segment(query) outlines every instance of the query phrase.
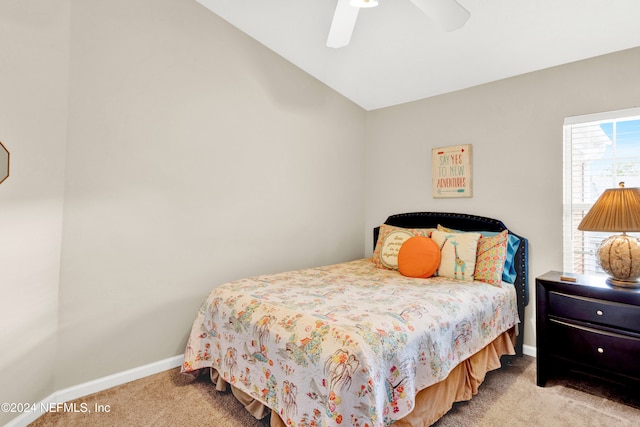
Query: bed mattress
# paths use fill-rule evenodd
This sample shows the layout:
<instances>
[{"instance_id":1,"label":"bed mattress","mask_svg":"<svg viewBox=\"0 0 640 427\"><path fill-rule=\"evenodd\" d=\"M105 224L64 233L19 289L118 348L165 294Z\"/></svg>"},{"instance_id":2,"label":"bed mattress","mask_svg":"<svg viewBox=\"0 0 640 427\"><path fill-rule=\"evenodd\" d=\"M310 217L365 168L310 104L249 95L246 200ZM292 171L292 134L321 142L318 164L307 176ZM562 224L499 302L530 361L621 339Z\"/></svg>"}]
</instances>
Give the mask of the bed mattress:
<instances>
[{"instance_id":1,"label":"bed mattress","mask_svg":"<svg viewBox=\"0 0 640 427\"><path fill-rule=\"evenodd\" d=\"M402 276L396 271L376 268L371 259L363 259L334 265L250 278L227 283L214 289L202 304L192 328L185 353L183 372L195 374L207 368L215 369L225 381L275 411L286 424L299 426L388 425L412 412L418 392L447 378L453 369L519 323L515 288L507 282L497 286L478 281L463 282L440 277L418 279Z\"/></svg>"}]
</instances>

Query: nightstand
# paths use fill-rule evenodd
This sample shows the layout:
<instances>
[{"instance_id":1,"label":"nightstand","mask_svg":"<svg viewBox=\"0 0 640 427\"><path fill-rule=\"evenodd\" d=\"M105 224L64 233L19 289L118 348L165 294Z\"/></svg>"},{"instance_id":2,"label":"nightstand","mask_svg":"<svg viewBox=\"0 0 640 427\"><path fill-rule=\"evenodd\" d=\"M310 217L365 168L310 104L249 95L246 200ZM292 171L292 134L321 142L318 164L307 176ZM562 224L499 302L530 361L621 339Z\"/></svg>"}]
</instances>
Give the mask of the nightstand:
<instances>
[{"instance_id":1,"label":"nightstand","mask_svg":"<svg viewBox=\"0 0 640 427\"><path fill-rule=\"evenodd\" d=\"M552 271L536 278L537 315L536 332L537 352L537 386L544 386L550 373L558 369L576 371L619 382L640 385L640 289L616 288L605 283L606 276L583 276ZM575 279L575 281L562 280L560 276Z\"/></svg>"}]
</instances>

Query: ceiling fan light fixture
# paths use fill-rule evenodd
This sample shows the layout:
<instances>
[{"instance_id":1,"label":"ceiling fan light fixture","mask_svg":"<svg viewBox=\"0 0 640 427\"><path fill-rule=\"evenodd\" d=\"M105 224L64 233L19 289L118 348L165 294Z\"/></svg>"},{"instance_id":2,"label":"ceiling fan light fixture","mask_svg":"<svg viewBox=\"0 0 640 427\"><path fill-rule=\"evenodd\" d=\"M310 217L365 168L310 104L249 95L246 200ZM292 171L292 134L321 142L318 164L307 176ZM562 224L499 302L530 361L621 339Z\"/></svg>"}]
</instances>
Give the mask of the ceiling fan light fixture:
<instances>
[{"instance_id":1,"label":"ceiling fan light fixture","mask_svg":"<svg viewBox=\"0 0 640 427\"><path fill-rule=\"evenodd\" d=\"M455 0L412 0L410 1L429 17L435 21L443 30L449 32L457 30L465 25L470 16L470 12L461 5Z\"/></svg>"},{"instance_id":2,"label":"ceiling fan light fixture","mask_svg":"<svg viewBox=\"0 0 640 427\"><path fill-rule=\"evenodd\" d=\"M355 7L362 8L369 8L378 6L378 1L376 0L350 0L350 5Z\"/></svg>"}]
</instances>

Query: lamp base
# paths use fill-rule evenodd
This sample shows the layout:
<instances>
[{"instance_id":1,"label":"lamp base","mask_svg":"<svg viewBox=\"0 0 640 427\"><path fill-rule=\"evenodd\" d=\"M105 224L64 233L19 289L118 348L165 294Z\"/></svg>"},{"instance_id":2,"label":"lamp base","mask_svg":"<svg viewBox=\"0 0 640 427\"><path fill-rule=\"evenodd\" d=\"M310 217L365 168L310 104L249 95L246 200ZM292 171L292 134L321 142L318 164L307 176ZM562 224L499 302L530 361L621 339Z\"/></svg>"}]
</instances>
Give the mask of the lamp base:
<instances>
[{"instance_id":1,"label":"lamp base","mask_svg":"<svg viewBox=\"0 0 640 427\"><path fill-rule=\"evenodd\" d=\"M636 237L627 235L624 233L621 235L614 235L604 240L598 250L598 263L604 272L608 274L609 278L607 282L614 286L630 288L640 286L638 282L640 278L640 239Z\"/></svg>"},{"instance_id":2,"label":"lamp base","mask_svg":"<svg viewBox=\"0 0 640 427\"><path fill-rule=\"evenodd\" d=\"M612 277L608 277L605 282L615 287L628 288L635 288L640 287L640 281L634 281L622 280L616 279Z\"/></svg>"}]
</instances>

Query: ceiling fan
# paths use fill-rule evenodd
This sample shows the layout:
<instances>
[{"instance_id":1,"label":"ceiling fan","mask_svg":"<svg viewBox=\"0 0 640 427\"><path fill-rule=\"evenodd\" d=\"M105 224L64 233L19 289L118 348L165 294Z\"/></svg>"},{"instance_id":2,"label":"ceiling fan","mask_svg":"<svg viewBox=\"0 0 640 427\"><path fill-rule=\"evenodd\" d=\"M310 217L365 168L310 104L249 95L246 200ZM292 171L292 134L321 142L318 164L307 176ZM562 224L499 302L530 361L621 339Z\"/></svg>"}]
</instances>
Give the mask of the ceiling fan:
<instances>
[{"instance_id":1,"label":"ceiling fan","mask_svg":"<svg viewBox=\"0 0 640 427\"><path fill-rule=\"evenodd\" d=\"M357 18L359 12L361 8L366 8L378 6L378 0L338 0L327 40L327 47L338 48L343 47L349 44ZM446 31L453 31L463 26L470 17L470 13L455 0L409 0L424 13L435 21Z\"/></svg>"}]
</instances>

